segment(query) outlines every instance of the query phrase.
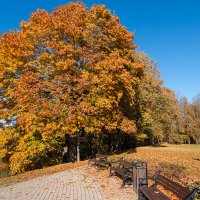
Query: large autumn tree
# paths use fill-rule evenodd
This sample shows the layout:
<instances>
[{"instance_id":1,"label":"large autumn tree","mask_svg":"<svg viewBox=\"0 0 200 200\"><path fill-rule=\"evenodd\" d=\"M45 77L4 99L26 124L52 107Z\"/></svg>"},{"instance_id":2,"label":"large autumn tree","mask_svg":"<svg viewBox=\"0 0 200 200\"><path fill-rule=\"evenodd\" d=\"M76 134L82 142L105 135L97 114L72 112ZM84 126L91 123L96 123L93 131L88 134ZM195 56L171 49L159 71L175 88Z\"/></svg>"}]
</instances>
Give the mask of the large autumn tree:
<instances>
[{"instance_id":1,"label":"large autumn tree","mask_svg":"<svg viewBox=\"0 0 200 200\"><path fill-rule=\"evenodd\" d=\"M136 89L146 64L142 56L137 53L136 46L133 42L133 34L127 31L125 27L121 25L118 17L114 16L103 6L94 5L90 10L84 4L77 2L58 7L49 13L41 9L32 14L28 22L21 22L21 29L17 31L11 31L2 35L0 41L0 117L6 125L0 131L0 139L1 157L10 162L12 173L17 173L37 167L58 163L62 148L65 133L75 134L82 126L86 132L101 132L102 127L110 132L117 128L128 133L136 133L136 124L134 118L134 111Z\"/></svg>"}]
</instances>

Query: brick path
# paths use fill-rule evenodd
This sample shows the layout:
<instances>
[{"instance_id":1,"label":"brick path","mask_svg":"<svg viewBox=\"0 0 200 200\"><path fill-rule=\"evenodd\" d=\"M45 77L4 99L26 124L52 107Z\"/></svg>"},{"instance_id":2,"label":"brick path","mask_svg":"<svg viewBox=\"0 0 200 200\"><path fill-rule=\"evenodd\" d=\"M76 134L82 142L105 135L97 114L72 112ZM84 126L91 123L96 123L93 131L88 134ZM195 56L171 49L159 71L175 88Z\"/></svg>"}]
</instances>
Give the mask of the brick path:
<instances>
[{"instance_id":1,"label":"brick path","mask_svg":"<svg viewBox=\"0 0 200 200\"><path fill-rule=\"evenodd\" d=\"M0 200L137 200L136 195L133 191L132 187L128 186L123 189L120 188L121 180L115 177L108 178L108 172L105 170L98 172L95 167L87 166L82 167L78 168L61 172L51 175L41 177L19 183L13 185L0 188Z\"/></svg>"}]
</instances>

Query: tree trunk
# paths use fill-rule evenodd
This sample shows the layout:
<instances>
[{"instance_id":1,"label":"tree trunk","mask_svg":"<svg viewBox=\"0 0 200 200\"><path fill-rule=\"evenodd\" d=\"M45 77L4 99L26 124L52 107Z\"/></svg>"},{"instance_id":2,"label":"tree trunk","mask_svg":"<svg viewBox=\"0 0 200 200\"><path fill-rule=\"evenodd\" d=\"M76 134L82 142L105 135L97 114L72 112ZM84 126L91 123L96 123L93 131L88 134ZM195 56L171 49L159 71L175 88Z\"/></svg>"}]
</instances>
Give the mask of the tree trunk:
<instances>
[{"instance_id":1,"label":"tree trunk","mask_svg":"<svg viewBox=\"0 0 200 200\"><path fill-rule=\"evenodd\" d=\"M81 161L80 160L80 142L77 141L77 162Z\"/></svg>"}]
</instances>

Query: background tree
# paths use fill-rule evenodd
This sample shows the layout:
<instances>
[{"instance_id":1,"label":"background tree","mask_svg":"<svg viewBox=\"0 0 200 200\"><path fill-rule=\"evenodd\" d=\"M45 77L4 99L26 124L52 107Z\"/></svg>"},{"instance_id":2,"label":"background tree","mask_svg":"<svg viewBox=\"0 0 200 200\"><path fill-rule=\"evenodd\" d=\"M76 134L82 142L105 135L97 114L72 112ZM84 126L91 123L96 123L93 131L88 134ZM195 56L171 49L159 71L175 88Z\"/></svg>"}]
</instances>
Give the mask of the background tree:
<instances>
[{"instance_id":1,"label":"background tree","mask_svg":"<svg viewBox=\"0 0 200 200\"><path fill-rule=\"evenodd\" d=\"M137 139L145 141L149 144L158 144L163 141L172 142L176 141L178 136L174 133L177 133L176 129L177 125L176 124L179 110L178 107L178 102L175 96L174 92L167 88L162 86L163 81L160 78L160 74L156 65L153 64L152 60L150 60L146 56L146 66L144 75L142 78L140 83L139 83L137 100L138 104L137 111L136 113L139 113L138 117L139 116L137 125L138 129Z\"/></svg>"},{"instance_id":2,"label":"background tree","mask_svg":"<svg viewBox=\"0 0 200 200\"><path fill-rule=\"evenodd\" d=\"M183 138L185 142L190 143L197 143L197 145L200 141L200 112L199 95L198 95L193 99L192 103L189 103L186 97L182 97L180 100L179 105L180 103L180 110L181 114L180 119L180 124L181 128L180 133Z\"/></svg>"},{"instance_id":3,"label":"background tree","mask_svg":"<svg viewBox=\"0 0 200 200\"><path fill-rule=\"evenodd\" d=\"M162 107L162 114L163 114L161 123L162 123L163 126L162 131L163 129L164 141L171 143L181 143L179 136L178 127L178 117L180 113L179 112L179 106L178 101L175 95L174 91L173 91L168 88L164 87L162 88L162 92L163 104L161 105Z\"/></svg>"},{"instance_id":4,"label":"background tree","mask_svg":"<svg viewBox=\"0 0 200 200\"><path fill-rule=\"evenodd\" d=\"M159 136L161 128L160 124L157 119L159 119L159 116L156 116L160 113L159 111L160 107L158 106L159 104L161 93L161 87L162 81L160 78L160 74L157 68L153 63L151 59L150 61L147 56L144 55L145 59L146 59L147 65L144 75L141 79L141 83L138 86L137 106L137 110L136 112L138 116L137 124L138 130L138 134L137 136L139 140L148 140L148 143L154 143L155 138L159 138L164 137L161 135Z\"/></svg>"},{"instance_id":5,"label":"background tree","mask_svg":"<svg viewBox=\"0 0 200 200\"><path fill-rule=\"evenodd\" d=\"M193 118L195 121L195 130L193 132L192 137L194 140L196 144L200 144L200 94L198 94L193 98L192 105L193 114Z\"/></svg>"}]
</instances>

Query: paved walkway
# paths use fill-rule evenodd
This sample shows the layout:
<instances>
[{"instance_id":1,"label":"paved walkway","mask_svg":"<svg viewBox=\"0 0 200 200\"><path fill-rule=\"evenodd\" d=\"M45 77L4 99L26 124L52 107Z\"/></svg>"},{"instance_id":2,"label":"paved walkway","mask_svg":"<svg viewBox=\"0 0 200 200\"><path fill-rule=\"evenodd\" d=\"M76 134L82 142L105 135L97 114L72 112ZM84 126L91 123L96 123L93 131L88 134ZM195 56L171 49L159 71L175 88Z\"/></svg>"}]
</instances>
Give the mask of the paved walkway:
<instances>
[{"instance_id":1,"label":"paved walkway","mask_svg":"<svg viewBox=\"0 0 200 200\"><path fill-rule=\"evenodd\" d=\"M96 168L92 167L85 166L82 167L57 173L52 175L45 176L37 178L19 183L13 185L0 188L0 200L137 200L136 195L133 191L132 187L127 186L126 188L122 189L120 187L121 181L116 177L108 178L108 172L105 170L98 172Z\"/></svg>"}]
</instances>

